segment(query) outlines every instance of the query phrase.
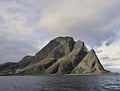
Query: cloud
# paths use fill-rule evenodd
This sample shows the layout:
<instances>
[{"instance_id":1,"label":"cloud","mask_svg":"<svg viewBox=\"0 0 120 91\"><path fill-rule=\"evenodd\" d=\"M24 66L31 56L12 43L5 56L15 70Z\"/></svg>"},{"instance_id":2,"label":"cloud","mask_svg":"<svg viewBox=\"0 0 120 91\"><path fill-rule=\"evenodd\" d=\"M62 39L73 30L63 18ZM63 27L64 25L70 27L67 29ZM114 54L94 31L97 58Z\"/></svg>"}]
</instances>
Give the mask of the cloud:
<instances>
[{"instance_id":1,"label":"cloud","mask_svg":"<svg viewBox=\"0 0 120 91\"><path fill-rule=\"evenodd\" d=\"M113 71L114 70L110 70L113 68L114 69L120 69L120 65L119 67L120 63L120 54L119 56L120 52L119 48L120 50L120 32L117 31L116 33L118 33L115 35L119 36L115 41L114 39L114 42L112 44L108 45L105 44L107 43L103 43L102 46L100 46L97 50L98 57L99 57L102 63L106 69ZM116 70L116 72L119 72L120 70ZM110 66L105 66L108 65ZM99 52L100 51L102 52Z\"/></svg>"},{"instance_id":2,"label":"cloud","mask_svg":"<svg viewBox=\"0 0 120 91\"><path fill-rule=\"evenodd\" d=\"M20 2L17 1L19 0L2 0L4 1L0 1L0 34L0 63L9 62L7 61L17 62L21 59L26 55L35 55L35 54L45 43L47 38L45 33L41 31L40 33L35 29L33 24L35 21L34 17L35 18L36 16L34 14L34 9L32 10L28 10L30 9L29 7L25 5L25 6ZM33 19L32 23L29 23L31 18L32 19ZM29 12L30 11L32 12Z\"/></svg>"},{"instance_id":3,"label":"cloud","mask_svg":"<svg viewBox=\"0 0 120 91\"><path fill-rule=\"evenodd\" d=\"M88 42L93 42L92 46L93 45L99 45L104 41L109 39L110 38L115 36L114 31L115 27L113 27L114 25L114 20L117 18L115 17L120 15L116 9L118 5L119 0L102 0L98 1L94 0L90 1L86 0L62 0L58 3L55 3L55 2L48 8L43 11L39 21L38 23L38 27L41 28L43 28L50 36L65 35L69 35L76 36L83 39ZM119 24L118 21L117 24Z\"/></svg>"},{"instance_id":4,"label":"cloud","mask_svg":"<svg viewBox=\"0 0 120 91\"><path fill-rule=\"evenodd\" d=\"M109 56L107 57L113 60L114 59L120 59L120 54L119 56L120 52L120 49L119 51L120 47L120 37L118 41L118 39L112 43L112 44L108 46L103 43L104 44L97 49L98 51L102 50L101 51L99 54L100 57L104 57Z\"/></svg>"}]
</instances>

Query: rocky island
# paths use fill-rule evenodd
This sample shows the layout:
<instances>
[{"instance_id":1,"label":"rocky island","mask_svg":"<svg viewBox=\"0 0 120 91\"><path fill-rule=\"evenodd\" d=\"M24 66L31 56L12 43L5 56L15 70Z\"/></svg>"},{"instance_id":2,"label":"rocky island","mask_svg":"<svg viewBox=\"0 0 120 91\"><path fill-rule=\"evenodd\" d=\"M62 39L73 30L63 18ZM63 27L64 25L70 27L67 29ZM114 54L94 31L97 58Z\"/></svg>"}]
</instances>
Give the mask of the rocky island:
<instances>
[{"instance_id":1,"label":"rocky island","mask_svg":"<svg viewBox=\"0 0 120 91\"><path fill-rule=\"evenodd\" d=\"M43 48L37 53L36 52L35 56L26 56L20 61L18 63L8 62L0 65L0 75L66 75L89 75L94 74L92 75L106 74L110 72L106 70L105 70L99 60L94 50L88 51L87 47L86 46L83 41L80 40L76 41L71 37L58 37L52 40Z\"/></svg>"}]
</instances>

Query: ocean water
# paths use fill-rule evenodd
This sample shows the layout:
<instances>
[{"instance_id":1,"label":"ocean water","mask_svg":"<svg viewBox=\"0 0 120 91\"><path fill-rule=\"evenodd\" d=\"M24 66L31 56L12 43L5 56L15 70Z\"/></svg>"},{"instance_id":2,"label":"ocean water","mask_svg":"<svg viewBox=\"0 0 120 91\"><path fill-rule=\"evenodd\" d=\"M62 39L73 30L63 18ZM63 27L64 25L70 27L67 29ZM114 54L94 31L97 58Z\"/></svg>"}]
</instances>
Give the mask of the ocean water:
<instances>
[{"instance_id":1,"label":"ocean water","mask_svg":"<svg viewBox=\"0 0 120 91\"><path fill-rule=\"evenodd\" d=\"M120 91L120 76L1 76L0 79L0 91Z\"/></svg>"}]
</instances>

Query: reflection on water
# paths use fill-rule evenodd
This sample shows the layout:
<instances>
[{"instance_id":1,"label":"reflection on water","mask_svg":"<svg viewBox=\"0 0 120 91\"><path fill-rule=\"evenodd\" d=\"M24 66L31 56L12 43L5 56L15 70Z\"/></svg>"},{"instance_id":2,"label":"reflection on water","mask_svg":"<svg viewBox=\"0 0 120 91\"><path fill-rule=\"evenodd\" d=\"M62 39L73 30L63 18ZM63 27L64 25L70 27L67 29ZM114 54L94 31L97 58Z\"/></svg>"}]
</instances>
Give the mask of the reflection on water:
<instances>
[{"instance_id":1,"label":"reflection on water","mask_svg":"<svg viewBox=\"0 0 120 91\"><path fill-rule=\"evenodd\" d=\"M0 91L120 91L120 76L1 76L0 79Z\"/></svg>"}]
</instances>

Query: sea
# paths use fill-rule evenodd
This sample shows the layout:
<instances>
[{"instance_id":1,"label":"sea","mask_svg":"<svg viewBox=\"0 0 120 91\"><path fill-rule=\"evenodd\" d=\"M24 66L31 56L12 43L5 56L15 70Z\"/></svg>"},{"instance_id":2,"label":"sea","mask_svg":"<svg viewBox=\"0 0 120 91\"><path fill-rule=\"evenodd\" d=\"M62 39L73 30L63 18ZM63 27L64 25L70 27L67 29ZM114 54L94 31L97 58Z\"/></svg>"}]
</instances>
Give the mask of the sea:
<instances>
[{"instance_id":1,"label":"sea","mask_svg":"<svg viewBox=\"0 0 120 91\"><path fill-rule=\"evenodd\" d=\"M0 91L120 91L120 76L114 75L116 76L0 76Z\"/></svg>"}]
</instances>

